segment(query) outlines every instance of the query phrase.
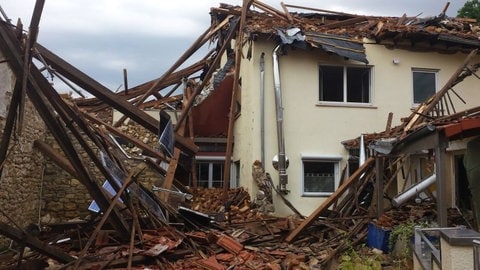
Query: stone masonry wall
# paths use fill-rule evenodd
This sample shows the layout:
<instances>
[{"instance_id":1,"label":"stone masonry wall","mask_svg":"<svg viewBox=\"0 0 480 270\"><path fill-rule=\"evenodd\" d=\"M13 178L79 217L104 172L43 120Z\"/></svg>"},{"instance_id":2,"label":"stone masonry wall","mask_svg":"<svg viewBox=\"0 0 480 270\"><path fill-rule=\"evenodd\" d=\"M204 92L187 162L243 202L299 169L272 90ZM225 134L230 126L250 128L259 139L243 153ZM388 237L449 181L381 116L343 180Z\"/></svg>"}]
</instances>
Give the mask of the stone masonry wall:
<instances>
[{"instance_id":1,"label":"stone masonry wall","mask_svg":"<svg viewBox=\"0 0 480 270\"><path fill-rule=\"evenodd\" d=\"M92 199L85 187L81 182L63 170L51 161L47 162L44 175L45 179L45 185L42 198L45 206L42 210L42 222L64 222L69 220L78 218L82 219L88 217L91 213L88 209ZM155 136L132 122L130 122L120 128L127 134L137 137L146 143L150 143L152 147L157 147ZM152 184L161 179L160 175L150 168L146 167L138 177L138 181L145 185L147 188L151 188ZM139 166L145 166L143 160L125 160L127 168L132 169ZM90 170L98 181L100 185L103 183L104 179L100 173L91 163ZM137 148L131 145L125 145L124 147L131 156L138 156L141 151ZM60 153L62 153L61 149L56 143L51 133L45 141ZM85 160L88 160L86 153L80 153ZM75 149L80 149L77 145ZM119 153L119 157L124 157Z\"/></svg>"},{"instance_id":2,"label":"stone masonry wall","mask_svg":"<svg viewBox=\"0 0 480 270\"><path fill-rule=\"evenodd\" d=\"M10 224L8 225L26 227L29 223L37 224L39 220L39 216L41 205L40 201L42 189L42 173L44 166L44 159L41 153L33 147L33 142L38 139L43 140L45 133L45 125L32 104L27 97L25 105L23 128L20 137L14 130L7 156L0 179L0 221ZM9 108L12 90L15 80L13 74L5 63L0 65L0 134L3 134L5 123L5 119ZM9 240L2 237L0 240L0 247L7 245Z\"/></svg>"}]
</instances>

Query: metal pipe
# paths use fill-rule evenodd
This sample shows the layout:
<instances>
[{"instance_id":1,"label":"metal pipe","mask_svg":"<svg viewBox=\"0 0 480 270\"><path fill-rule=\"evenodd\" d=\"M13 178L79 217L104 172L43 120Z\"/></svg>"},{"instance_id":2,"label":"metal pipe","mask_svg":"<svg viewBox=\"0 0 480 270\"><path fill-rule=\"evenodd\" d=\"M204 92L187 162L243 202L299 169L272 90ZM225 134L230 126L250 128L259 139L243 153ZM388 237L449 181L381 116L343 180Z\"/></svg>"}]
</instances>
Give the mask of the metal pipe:
<instances>
[{"instance_id":1,"label":"metal pipe","mask_svg":"<svg viewBox=\"0 0 480 270\"><path fill-rule=\"evenodd\" d=\"M265 73L265 54L266 53L262 52L260 58L260 95L261 117L261 124L260 122L261 128L261 158L262 166L265 166L265 103L264 99L265 93L265 79L264 81Z\"/></svg>"},{"instance_id":2,"label":"metal pipe","mask_svg":"<svg viewBox=\"0 0 480 270\"><path fill-rule=\"evenodd\" d=\"M282 96L280 80L280 76L278 58L277 54L280 47L278 44L273 51L273 72L274 78L275 100L276 108L277 128L278 150L278 165L279 177L280 191L287 192L286 186L288 182L288 176L286 173L286 160L284 140L283 125L283 113Z\"/></svg>"},{"instance_id":3,"label":"metal pipe","mask_svg":"<svg viewBox=\"0 0 480 270\"><path fill-rule=\"evenodd\" d=\"M480 241L478 240L473 240L473 252L474 266L474 270L480 270Z\"/></svg>"},{"instance_id":4,"label":"metal pipe","mask_svg":"<svg viewBox=\"0 0 480 270\"><path fill-rule=\"evenodd\" d=\"M416 184L411 186L407 190L396 196L392 199L392 206L397 207L401 205L407 201L414 196L421 192L427 188L431 185L435 183L436 179L436 174L434 174Z\"/></svg>"}]
</instances>

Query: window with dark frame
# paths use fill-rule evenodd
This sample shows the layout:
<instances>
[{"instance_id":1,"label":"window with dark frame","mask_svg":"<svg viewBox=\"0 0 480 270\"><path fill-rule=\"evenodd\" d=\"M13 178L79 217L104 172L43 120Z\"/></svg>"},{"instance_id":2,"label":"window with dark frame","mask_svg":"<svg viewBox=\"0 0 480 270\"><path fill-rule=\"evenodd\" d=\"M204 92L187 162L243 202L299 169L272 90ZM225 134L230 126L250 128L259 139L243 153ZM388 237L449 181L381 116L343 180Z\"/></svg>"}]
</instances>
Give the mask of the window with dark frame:
<instances>
[{"instance_id":1,"label":"window with dark frame","mask_svg":"<svg viewBox=\"0 0 480 270\"><path fill-rule=\"evenodd\" d=\"M319 65L319 78L320 86L319 101L326 102L364 103L370 103L371 67L365 66L337 66Z\"/></svg>"},{"instance_id":2,"label":"window with dark frame","mask_svg":"<svg viewBox=\"0 0 480 270\"><path fill-rule=\"evenodd\" d=\"M412 69L413 81L413 100L414 104L419 104L426 101L429 98L436 92L436 79L438 71L434 70L430 70Z\"/></svg>"},{"instance_id":3,"label":"window with dark frame","mask_svg":"<svg viewBox=\"0 0 480 270\"><path fill-rule=\"evenodd\" d=\"M303 160L303 194L306 195L319 195L317 196L332 194L335 190L336 177L338 168L338 161L328 160Z\"/></svg>"}]
</instances>

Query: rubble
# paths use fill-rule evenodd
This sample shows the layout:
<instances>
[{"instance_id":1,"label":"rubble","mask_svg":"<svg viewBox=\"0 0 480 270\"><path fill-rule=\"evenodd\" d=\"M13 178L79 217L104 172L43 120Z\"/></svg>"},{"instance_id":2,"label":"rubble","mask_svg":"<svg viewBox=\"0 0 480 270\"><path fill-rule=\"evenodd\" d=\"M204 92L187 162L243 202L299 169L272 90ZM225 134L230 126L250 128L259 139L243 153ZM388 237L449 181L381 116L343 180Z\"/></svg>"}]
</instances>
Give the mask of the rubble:
<instances>
[{"instance_id":1,"label":"rubble","mask_svg":"<svg viewBox=\"0 0 480 270\"><path fill-rule=\"evenodd\" d=\"M427 127L433 126L438 130L444 130L450 139L478 128L478 108L459 113L448 104L453 86L477 71L479 64L471 61L478 52L472 48L480 46L477 27L468 20L441 16L424 19L404 16L400 18L373 17L323 11L317 14L282 12L258 1L247 1L243 7L222 6L212 9L213 23L171 68L160 78L115 94L32 39L26 44L19 27L2 20L0 24L0 47L16 77L25 79L15 86L0 150L0 162L4 161L11 134L9 130L15 121L21 126L24 99L32 103L61 148L61 154L41 141L36 142L37 148L80 182L98 205L101 214L92 215L89 219L62 224L46 223L36 232L11 223L0 222L0 233L16 243L0 266L14 268L35 261L49 264L50 269L135 268L172 269L321 269L334 263L337 257L352 246L364 243L367 235L367 225L375 219L379 226L391 227L410 219L434 222L440 217L452 224L470 224L463 214L453 210L447 215L430 201L393 208L382 204L386 190L404 164L402 149L408 145L408 137ZM246 189L207 189L185 186L175 174L180 167L192 171L192 165L182 163L182 155L190 156L199 150L194 140L192 107L205 88L220 87L212 78L219 74L218 69L221 58L226 51L235 55L234 66L230 60L227 73L234 73L229 119L233 119L240 64L244 34L249 38L259 34L278 37L277 31L293 24L298 25L307 35L306 42L313 47L324 46L322 39L338 40L341 35L350 46L359 46L355 56L362 60L364 38L372 39L385 46L404 47L415 50L437 50L443 52L471 51L465 62L442 89L427 102L421 105L398 127L387 126L385 132L364 135L366 143L373 147L379 143L387 147L388 156L373 155L349 177L342 177L342 182L336 191L309 216L305 217L277 190L260 164L251 174L265 196L253 200ZM173 153L159 151L158 137L165 129L160 128L160 122L145 112L147 108L165 108L170 106L183 109L174 128L175 147ZM29 70L30 52L52 72L59 74L96 97L73 99L62 97L33 64ZM165 177L157 193L136 181L144 167L128 167L124 159L133 155ZM203 44L212 40L218 41L216 50L197 63L178 71L178 67ZM272 215L272 194L274 190L296 216L278 217ZM107 121L98 115L110 107L126 115L116 123ZM233 121L229 121L225 167L228 175L233 141L231 126ZM169 86L174 89L184 85L184 95L172 96L172 91L163 96L160 91ZM125 154L112 136L119 137L129 146ZM106 194L101 185L105 180L114 188L114 194ZM359 138L343 142L347 148L359 147ZM343 55L341 43L334 43L330 51ZM202 79L183 79L203 70ZM127 117L140 126L122 125ZM96 176L87 167L92 164L102 175ZM230 48L230 40L237 38L236 48ZM249 10L251 4L264 12ZM298 7L284 4L284 10ZM160 166L162 162L168 163L168 170ZM39 16L39 6L34 12Z\"/></svg>"}]
</instances>

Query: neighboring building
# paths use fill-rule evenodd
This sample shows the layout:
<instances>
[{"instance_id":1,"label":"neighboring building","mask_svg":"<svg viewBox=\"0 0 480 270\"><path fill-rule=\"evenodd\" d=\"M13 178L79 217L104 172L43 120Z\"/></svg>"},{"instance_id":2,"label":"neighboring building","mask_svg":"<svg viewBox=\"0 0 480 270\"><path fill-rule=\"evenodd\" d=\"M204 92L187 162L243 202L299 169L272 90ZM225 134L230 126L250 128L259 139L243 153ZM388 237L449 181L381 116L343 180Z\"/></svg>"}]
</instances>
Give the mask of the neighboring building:
<instances>
[{"instance_id":1,"label":"neighboring building","mask_svg":"<svg viewBox=\"0 0 480 270\"><path fill-rule=\"evenodd\" d=\"M279 176L272 164L272 159L279 154L275 91L281 91L282 99L284 149L289 162L286 172L288 179L286 198L304 215L308 215L337 189L344 168L350 173L358 167L359 158L358 149L347 149L342 145L343 141L368 133L385 131L389 115L393 113L392 126L400 125L402 118L411 114L411 110L440 89L463 62L469 51L480 47L475 25L471 21L442 17L422 19L410 17L395 18L387 17L369 17L325 12L304 14L292 13L283 19L275 18L270 14L250 11L245 29L250 42L244 48L244 55L251 55L251 60L243 59L241 66L241 112L235 121L233 162L239 171L240 185L248 188L254 196L257 189L252 179L252 163L264 156L265 170L270 173L275 184L279 184ZM471 76L454 89L466 103L455 96L450 97L457 112L477 106L480 95L477 78ZM457 141L446 162L450 181L454 180L458 163L465 145L463 141ZM234 13L235 7L225 7L211 10L213 18ZM277 197L276 210L279 215L293 214ZM278 79L274 73L275 66L274 55L278 58ZM453 195L450 204L454 205L457 198ZM276 49L282 37L283 45ZM264 72L261 69L264 54ZM280 84L275 85L275 78ZM418 164L426 163L420 160Z\"/></svg>"}]
</instances>

